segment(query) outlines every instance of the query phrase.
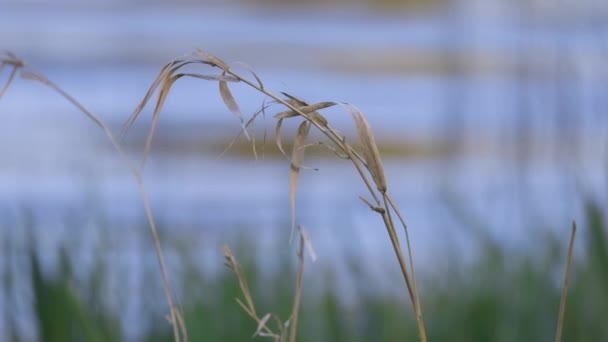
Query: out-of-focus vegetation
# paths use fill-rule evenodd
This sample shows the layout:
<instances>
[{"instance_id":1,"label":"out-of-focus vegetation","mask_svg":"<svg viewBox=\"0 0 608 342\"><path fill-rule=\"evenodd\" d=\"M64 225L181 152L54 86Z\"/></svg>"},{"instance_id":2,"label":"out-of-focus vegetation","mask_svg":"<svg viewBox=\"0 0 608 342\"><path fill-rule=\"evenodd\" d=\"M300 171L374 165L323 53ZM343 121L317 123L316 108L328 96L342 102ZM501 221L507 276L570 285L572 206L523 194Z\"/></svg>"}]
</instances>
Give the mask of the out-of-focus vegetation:
<instances>
[{"instance_id":1,"label":"out-of-focus vegetation","mask_svg":"<svg viewBox=\"0 0 608 342\"><path fill-rule=\"evenodd\" d=\"M555 332L567 242L547 236L536 249L523 253L505 249L489 240L485 242L479 257L473 263L464 263L455 258L448 262L438 262L437 271L420 279L420 288L429 338L435 341L551 341ZM69 249L59 248L55 272L45 272L34 247L39 237L31 238L31 248L11 255L30 263L28 285L32 291L32 317L20 317L9 314L8 337L15 341L24 340L15 327L16 320L29 319L41 341L109 341L124 340L123 327L133 324L143 327L142 341L169 341L172 337L170 325L152 311L135 322L125 321L121 306L110 308L108 295L106 270L111 267L103 253L90 251L95 261L84 280L74 275ZM307 286L306 275L298 341L399 341L416 339L417 329L405 296L397 296L374 291L374 281L355 263L351 263L346 281L355 293L348 300L337 285L334 270L326 268L323 279L314 281L318 286ZM564 328L564 341L600 341L608 338L608 329L604 318L608 316L608 256L605 215L597 203L590 201L586 205L585 223L579 224L579 248L573 263ZM181 284L180 296L191 341L249 341L257 326L234 302L240 295L237 281L229 270L206 276L198 269L194 251L186 251L181 258L183 269L181 280L174 279L175 284ZM295 272L294 256L288 246L275 251L279 266L271 273L261 271L268 268L255 262L257 244L244 238L234 249L246 273L257 307L265 312L273 312L286 321L291 310ZM3 290L7 299L15 290L11 280L24 274L4 274ZM128 297L157 298L155 287L144 287L141 293L130 293ZM394 274L397 293L402 289L398 274ZM10 262L6 254L11 248L4 250L3 261ZM161 311L162 298L158 298ZM126 286L120 291L129 291Z\"/></svg>"}]
</instances>

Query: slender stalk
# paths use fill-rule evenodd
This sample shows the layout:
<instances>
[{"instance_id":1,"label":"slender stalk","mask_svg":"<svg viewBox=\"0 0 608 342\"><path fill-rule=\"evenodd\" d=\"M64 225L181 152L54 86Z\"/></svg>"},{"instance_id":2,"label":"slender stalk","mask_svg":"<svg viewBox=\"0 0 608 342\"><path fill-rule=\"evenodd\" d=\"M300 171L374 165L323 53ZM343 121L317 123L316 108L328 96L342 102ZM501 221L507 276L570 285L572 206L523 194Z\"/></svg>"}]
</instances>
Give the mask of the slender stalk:
<instances>
[{"instance_id":1,"label":"slender stalk","mask_svg":"<svg viewBox=\"0 0 608 342\"><path fill-rule=\"evenodd\" d=\"M385 200L385 206L387 200L390 205L399 219L404 229L406 240L406 246L408 251L408 255L410 263L410 268L412 273L413 287L413 291L415 295L416 302L414 306L416 313L416 318L419 326L419 330L425 333L423 315L422 316L421 306L419 301L420 297L417 288L417 283L414 265L413 261L412 248L410 243L409 232L407 225L405 221L397 207L394 203L389 195L386 192L383 196ZM388 205L386 210L389 210Z\"/></svg>"},{"instance_id":2,"label":"slender stalk","mask_svg":"<svg viewBox=\"0 0 608 342\"><path fill-rule=\"evenodd\" d=\"M567 295L567 291L569 279L570 269L572 259L573 247L577 228L575 220L574 222L573 220L571 234L568 251L566 268L564 278L561 297L560 304L556 334L555 341L557 342L561 342L566 303Z\"/></svg>"},{"instance_id":3,"label":"slender stalk","mask_svg":"<svg viewBox=\"0 0 608 342\"><path fill-rule=\"evenodd\" d=\"M413 304L414 302L414 295L412 290L411 281L408 270L407 269L407 265L403 257L402 251L399 243L398 238L394 229L390 224L389 220L385 212L382 216L386 228L401 269L402 273L404 277L410 298Z\"/></svg>"},{"instance_id":4,"label":"slender stalk","mask_svg":"<svg viewBox=\"0 0 608 342\"><path fill-rule=\"evenodd\" d=\"M141 196L146 215L153 238L159 266L162 278L166 299L169 306L171 322L175 341L178 342L183 340L187 340L184 325L178 323L177 312L174 305L172 293L169 283L160 241L155 223L147 195L145 191L143 180L140 173L132 162L127 156L107 126L92 112L85 107L74 98L57 85L48 79L43 75L24 63L23 66L27 72L27 77L40 82L54 90L86 115L102 129L113 146L120 156L127 164L130 170L136 179ZM182 331L180 336L180 326ZM180 338L184 335L184 339Z\"/></svg>"},{"instance_id":5,"label":"slender stalk","mask_svg":"<svg viewBox=\"0 0 608 342\"><path fill-rule=\"evenodd\" d=\"M414 309L418 328L421 341L426 342L427 338L416 285L410 244L409 240L409 236L405 222L388 196L389 195L383 194L385 210L381 214L403 274ZM278 96L230 70L226 70L226 72L253 88L269 97L298 114L310 122L325 135L344 152L352 162L362 179L372 197L376 203L377 207L381 207L381 202L377 194L362 167L360 163L365 164L365 160L353 150L351 146L343 141L343 137L341 137L332 129L328 126L321 125L317 120L313 120L311 116L284 100ZM410 279L408 270L392 220L389 207L387 201L389 202L397 214L405 229L410 265L414 279Z\"/></svg>"},{"instance_id":6,"label":"slender stalk","mask_svg":"<svg viewBox=\"0 0 608 342\"><path fill-rule=\"evenodd\" d=\"M298 321L299 311L301 300L303 278L304 268L304 237L300 234L300 241L298 253L299 264L298 269L296 281L296 285L294 298L294 302L290 321L290 325L289 342L296 342L297 327Z\"/></svg>"}]
</instances>

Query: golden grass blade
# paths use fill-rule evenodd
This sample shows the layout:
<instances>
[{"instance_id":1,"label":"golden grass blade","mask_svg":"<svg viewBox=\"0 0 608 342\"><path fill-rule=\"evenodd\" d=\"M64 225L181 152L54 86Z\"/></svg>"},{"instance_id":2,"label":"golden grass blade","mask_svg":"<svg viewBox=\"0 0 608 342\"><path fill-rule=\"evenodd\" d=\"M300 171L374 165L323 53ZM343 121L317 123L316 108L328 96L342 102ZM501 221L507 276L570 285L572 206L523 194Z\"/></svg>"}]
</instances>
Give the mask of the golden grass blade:
<instances>
[{"instance_id":1,"label":"golden grass blade","mask_svg":"<svg viewBox=\"0 0 608 342\"><path fill-rule=\"evenodd\" d=\"M393 222L391 216L391 208L393 209L403 227L406 239L406 244L410 267L412 278L411 276L411 281L408 286L410 289L410 294L413 305L419 332L420 338L423 342L427 340L424 322L420 301L420 297L417 288L417 284L416 275L413 258L413 253L410 241L408 226L394 203L388 193L383 193L382 195L387 216L391 226L394 228Z\"/></svg>"},{"instance_id":2,"label":"golden grass blade","mask_svg":"<svg viewBox=\"0 0 608 342\"><path fill-rule=\"evenodd\" d=\"M289 159L289 157L282 147L281 130L283 118L279 118L275 127L275 142L280 152L288 159Z\"/></svg>"},{"instance_id":3,"label":"golden grass blade","mask_svg":"<svg viewBox=\"0 0 608 342\"><path fill-rule=\"evenodd\" d=\"M153 114L152 123L147 137L142 159L141 164L141 168L143 169L147 160L149 153L151 149L153 139L160 114L161 111L171 88L174 83L180 78L179 75L175 75L164 80L159 92Z\"/></svg>"},{"instance_id":4,"label":"golden grass blade","mask_svg":"<svg viewBox=\"0 0 608 342\"><path fill-rule=\"evenodd\" d=\"M166 78L168 73L173 69L175 65L182 66L183 61L179 60L174 60L174 61L167 63L159 72L157 76L149 88L144 97L137 106L136 108L127 120L123 126L121 133L121 137L123 137L142 111L145 106L148 102L158 87Z\"/></svg>"},{"instance_id":5,"label":"golden grass blade","mask_svg":"<svg viewBox=\"0 0 608 342\"><path fill-rule=\"evenodd\" d=\"M195 78L212 81L216 81L235 82L239 82L239 80L229 75L208 75L192 73L179 73L180 77L186 76L189 77Z\"/></svg>"},{"instance_id":6,"label":"golden grass blade","mask_svg":"<svg viewBox=\"0 0 608 342\"><path fill-rule=\"evenodd\" d=\"M149 101L154 93L163 82L168 78L172 77L173 74L180 69L190 64L200 63L209 64L199 59L187 58L180 58L172 61L163 66L147 91L145 95L128 119L123 126L120 137L124 137L128 130L143 110L146 105ZM181 77L185 76L199 78L207 80L222 80L236 82L239 80L232 76L219 76L203 75L191 73L185 73L180 76Z\"/></svg>"},{"instance_id":7,"label":"golden grass blade","mask_svg":"<svg viewBox=\"0 0 608 342\"><path fill-rule=\"evenodd\" d=\"M307 106L310 105L306 102L296 97L285 92L281 92L281 94L282 94L290 100L294 102L292 103L295 105L297 105L297 107Z\"/></svg>"},{"instance_id":8,"label":"golden grass blade","mask_svg":"<svg viewBox=\"0 0 608 342\"><path fill-rule=\"evenodd\" d=\"M316 111L330 107L337 104L334 102L321 102L312 105L302 106L298 108L302 113L310 115L312 120L316 121L322 126L327 126L327 120L323 116L316 112ZM286 118L301 115L295 111L289 110L287 111L281 112L275 115L275 118L279 119L282 118Z\"/></svg>"},{"instance_id":9,"label":"golden grass blade","mask_svg":"<svg viewBox=\"0 0 608 342\"><path fill-rule=\"evenodd\" d=\"M222 99L226 106L239 120L242 126L243 131L247 139L250 140L250 137L248 133L244 123L244 119L240 109L229 88L225 80L219 80L219 88ZM224 72L221 76L225 76Z\"/></svg>"},{"instance_id":10,"label":"golden grass blade","mask_svg":"<svg viewBox=\"0 0 608 342\"><path fill-rule=\"evenodd\" d=\"M296 117L301 115L293 111L285 111L279 113L274 116L275 119L279 120L288 119L286 118Z\"/></svg>"},{"instance_id":11,"label":"golden grass blade","mask_svg":"<svg viewBox=\"0 0 608 342\"><path fill-rule=\"evenodd\" d=\"M574 222L573 220L571 234L568 251L566 267L563 284L561 297L560 304L558 320L555 342L561 342L564 318L565 314L565 310L569 277L575 238L577 228L575 220Z\"/></svg>"},{"instance_id":12,"label":"golden grass blade","mask_svg":"<svg viewBox=\"0 0 608 342\"><path fill-rule=\"evenodd\" d=\"M299 148L305 144L310 128L310 122L304 121L299 125L294 143L290 166L289 189L289 195L291 215L291 227L290 242L292 241L295 228L295 195L298 183L300 167L304 158L304 149Z\"/></svg>"},{"instance_id":13,"label":"golden grass blade","mask_svg":"<svg viewBox=\"0 0 608 342\"><path fill-rule=\"evenodd\" d=\"M234 273L237 278L241 292L247 304L243 303L239 298L235 298L235 300L240 307L254 320L258 323L257 329L255 335L272 337L277 341L279 336L272 331L265 323L273 316L268 314L261 319L258 317L250 290L249 290L244 272L228 246L224 245L222 248L226 266Z\"/></svg>"},{"instance_id":14,"label":"golden grass blade","mask_svg":"<svg viewBox=\"0 0 608 342\"><path fill-rule=\"evenodd\" d=\"M297 253L298 257L298 269L296 277L296 285L294 297L294 302L290 319L290 323L289 342L296 342L297 329L302 292L303 287L304 259L304 252L305 238L301 231L303 231L301 228L300 241L299 248ZM307 121L306 123L310 125Z\"/></svg>"},{"instance_id":15,"label":"golden grass blade","mask_svg":"<svg viewBox=\"0 0 608 342\"><path fill-rule=\"evenodd\" d=\"M167 65L174 65L160 74L148 91L148 92L140 104L129 119L125 125L125 128L128 128L142 111L149 98L159 86L156 81L161 82L156 103L153 114L152 123L148 135L141 164L142 169L144 167L152 145L152 141L154 136L156 127L160 114L170 90L174 83L179 79L186 76L191 77L195 76L198 78L213 80L218 80L221 82L235 81L233 77L223 75L219 76L205 75L186 73L181 73L173 75L176 71L186 65L194 63L199 63L199 61L180 61L176 63L170 63Z\"/></svg>"},{"instance_id":16,"label":"golden grass blade","mask_svg":"<svg viewBox=\"0 0 608 342\"><path fill-rule=\"evenodd\" d=\"M228 246L224 245L222 249L225 259L225 263L235 274L239 283L240 288L242 293L245 298L247 305L246 305L253 316L257 317L257 315L251 294L250 290L249 290L245 275L240 265L232 253Z\"/></svg>"},{"instance_id":17,"label":"golden grass blade","mask_svg":"<svg viewBox=\"0 0 608 342\"><path fill-rule=\"evenodd\" d=\"M229 65L214 55L210 53L200 49L196 49L193 55L196 57L200 58L204 63L219 67L225 71L229 70Z\"/></svg>"},{"instance_id":18,"label":"golden grass blade","mask_svg":"<svg viewBox=\"0 0 608 342\"><path fill-rule=\"evenodd\" d=\"M356 126L358 138L362 148L363 155L366 161L366 166L370 173L378 189L381 193L385 193L387 189L387 184L379 151L375 141L371 127L362 112L354 106L349 104L341 104L352 116Z\"/></svg>"}]
</instances>

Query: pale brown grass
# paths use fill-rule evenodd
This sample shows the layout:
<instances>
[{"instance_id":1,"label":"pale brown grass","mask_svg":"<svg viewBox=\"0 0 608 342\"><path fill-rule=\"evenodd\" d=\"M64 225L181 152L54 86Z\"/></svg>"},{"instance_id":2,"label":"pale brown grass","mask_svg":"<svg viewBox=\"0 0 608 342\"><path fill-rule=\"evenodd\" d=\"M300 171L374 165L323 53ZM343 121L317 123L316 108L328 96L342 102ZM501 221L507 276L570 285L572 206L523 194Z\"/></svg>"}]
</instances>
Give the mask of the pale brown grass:
<instances>
[{"instance_id":1,"label":"pale brown grass","mask_svg":"<svg viewBox=\"0 0 608 342\"><path fill-rule=\"evenodd\" d=\"M102 129L114 148L127 165L137 182L153 239L160 269L175 341L188 341L187 331L181 311L174 304L160 241L141 174L151 148L160 113L173 85L182 77L190 77L218 83L220 96L228 109L241 123L241 131L251 143L257 157L254 138L247 131L258 117L274 106L286 107L274 116L277 121L275 128L277 147L290 162L289 181L289 197L291 217L291 237L296 226L296 197L299 175L307 148L313 146L324 146L338 157L350 161L358 174L371 199L362 196L358 197L370 208L380 216L386 229L403 276L413 309L421 342L427 340L425 327L417 287L408 228L404 218L389 194L389 185L384 173L383 163L371 126L362 111L351 104L325 101L311 104L292 95L282 93L282 97L266 89L258 75L249 66L243 65L253 76L254 82L238 73L222 60L205 51L197 50L191 54L174 60L163 67L123 127L122 135L132 126L156 93L152 115L152 124L147 136L140 167L136 166L127 155L108 127L92 112L54 83L13 54L9 53L0 54L0 80L4 68L9 67L10 71L5 83L0 89L0 98L4 95L17 74L24 78L39 82L49 87L71 103ZM237 303L258 325L253 336L264 336L280 342L294 342L297 334L298 316L303 288L304 250L306 249L314 261L315 254L303 228L299 225L298 269L292 311L289 319L282 323L276 315L268 313L261 316L257 311L243 271L240 265L228 247L223 247L226 264L236 275L244 300L237 299ZM227 83L241 84L253 89L266 97L261 107L246 122L241 110ZM339 104L352 116L357 132L358 147L354 145L346 136L340 133L320 111ZM555 341L560 342L576 225L573 223ZM299 120L290 156L284 151L281 141L281 128L284 120ZM204 73L178 72L187 65L200 65L206 67L208 72L217 69L218 73ZM307 144L309 132L313 127L329 140ZM393 215L397 216L399 224L405 233L406 240L404 245L399 241ZM272 317L277 327L273 330L268 326Z\"/></svg>"}]
</instances>

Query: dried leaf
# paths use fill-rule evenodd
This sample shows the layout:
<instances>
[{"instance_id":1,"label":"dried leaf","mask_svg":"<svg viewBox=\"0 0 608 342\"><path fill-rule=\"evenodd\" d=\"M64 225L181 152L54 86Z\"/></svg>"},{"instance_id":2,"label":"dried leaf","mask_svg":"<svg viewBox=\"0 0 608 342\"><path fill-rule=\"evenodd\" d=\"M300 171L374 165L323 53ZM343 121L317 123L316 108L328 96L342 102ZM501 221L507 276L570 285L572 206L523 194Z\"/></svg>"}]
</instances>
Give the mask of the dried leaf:
<instances>
[{"instance_id":1,"label":"dried leaf","mask_svg":"<svg viewBox=\"0 0 608 342\"><path fill-rule=\"evenodd\" d=\"M289 194L291 214L291 227L290 242L292 241L295 228L295 195L299 177L300 165L302 164L304 157L304 149L299 148L305 144L310 128L310 124L308 121L304 121L299 125L294 143L290 166L289 189Z\"/></svg>"},{"instance_id":2,"label":"dried leaf","mask_svg":"<svg viewBox=\"0 0 608 342\"><path fill-rule=\"evenodd\" d=\"M124 137L129 129L137 118L140 115L144 108L160 85L167 79L173 77L173 74L182 68L190 64L205 63L204 61L190 57L185 58L179 58L172 61L163 66L147 91L145 95L128 119L123 126L120 137ZM192 73L184 73L176 75L178 79L184 76L199 78L207 80L222 80L232 82L238 82L237 78L230 76L223 75L219 76L211 75L203 75Z\"/></svg>"},{"instance_id":3,"label":"dried leaf","mask_svg":"<svg viewBox=\"0 0 608 342\"><path fill-rule=\"evenodd\" d=\"M191 73L182 73L181 76L186 76L196 78L213 81L239 82L240 80L239 79L229 75L206 75Z\"/></svg>"},{"instance_id":4,"label":"dried leaf","mask_svg":"<svg viewBox=\"0 0 608 342\"><path fill-rule=\"evenodd\" d=\"M217 66L225 71L229 70L229 65L217 57L207 52L200 49L196 49L195 53L194 51L194 56L201 58L202 61L213 66Z\"/></svg>"},{"instance_id":5,"label":"dried leaf","mask_svg":"<svg viewBox=\"0 0 608 342\"><path fill-rule=\"evenodd\" d=\"M165 78L159 91L159 92L153 114L152 123L147 138L141 163L141 168L143 169L145 165L148 155L151 149L153 139L160 114L170 90L171 86L182 76L176 75L168 78Z\"/></svg>"},{"instance_id":6,"label":"dried leaf","mask_svg":"<svg viewBox=\"0 0 608 342\"><path fill-rule=\"evenodd\" d=\"M370 173L378 189L381 193L385 193L387 189L387 186L382 163L377 145L376 145L372 130L363 113L358 109L356 107L349 104L342 104L344 108L348 110L352 116L356 126L358 136L362 149L363 155L366 161L366 166Z\"/></svg>"},{"instance_id":7,"label":"dried leaf","mask_svg":"<svg viewBox=\"0 0 608 342\"><path fill-rule=\"evenodd\" d=\"M323 116L316 112L316 111L336 105L336 102L322 102L311 105L302 106L297 109L305 114L309 114L312 120L317 122L321 126L323 127L327 125L327 120ZM280 112L274 116L278 119L291 117L298 116L299 114L291 110ZM316 114L310 114L314 112Z\"/></svg>"},{"instance_id":8,"label":"dried leaf","mask_svg":"<svg viewBox=\"0 0 608 342\"><path fill-rule=\"evenodd\" d=\"M230 91L226 81L221 79L219 82L219 88L221 96L225 104L230 111L238 118L241 123L243 131L247 139L250 140L250 136L247 132L244 122L244 119L239 107ZM225 76L225 72L221 75Z\"/></svg>"},{"instance_id":9,"label":"dried leaf","mask_svg":"<svg viewBox=\"0 0 608 342\"><path fill-rule=\"evenodd\" d=\"M298 106L306 106L310 105L306 102L296 97L285 92L281 92L284 96L288 98L288 102L290 102L289 100L293 101Z\"/></svg>"},{"instance_id":10,"label":"dried leaf","mask_svg":"<svg viewBox=\"0 0 608 342\"><path fill-rule=\"evenodd\" d=\"M282 146L281 131L282 124L283 118L279 118L275 127L275 142L279 150L285 157L289 159L289 157L284 150Z\"/></svg>"},{"instance_id":11,"label":"dried leaf","mask_svg":"<svg viewBox=\"0 0 608 342\"><path fill-rule=\"evenodd\" d=\"M168 77L170 73L174 72L181 67L187 64L184 60L175 60L166 64L159 72L157 76L151 85L148 89L144 97L127 120L123 126L121 133L121 137L125 137L124 136L137 118L156 90L161 83Z\"/></svg>"}]
</instances>

